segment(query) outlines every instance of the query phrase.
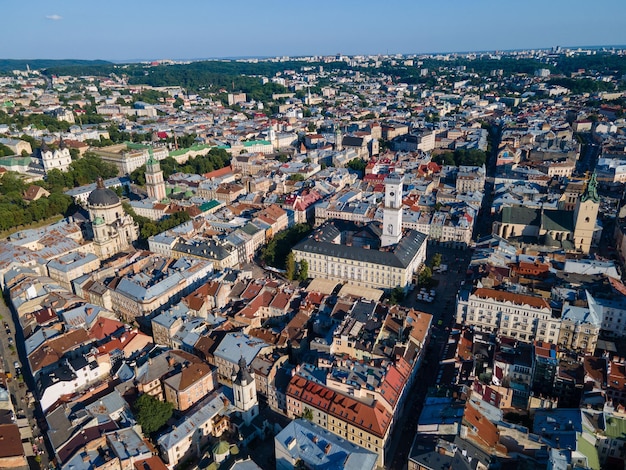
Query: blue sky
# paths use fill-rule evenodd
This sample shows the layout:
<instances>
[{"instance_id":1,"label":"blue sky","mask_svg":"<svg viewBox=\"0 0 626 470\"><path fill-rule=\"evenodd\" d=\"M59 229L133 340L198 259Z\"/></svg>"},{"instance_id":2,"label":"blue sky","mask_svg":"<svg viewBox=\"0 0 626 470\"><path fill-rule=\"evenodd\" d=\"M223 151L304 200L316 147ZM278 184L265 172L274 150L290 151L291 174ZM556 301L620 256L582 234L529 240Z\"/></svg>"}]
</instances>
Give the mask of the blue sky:
<instances>
[{"instance_id":1,"label":"blue sky","mask_svg":"<svg viewBox=\"0 0 626 470\"><path fill-rule=\"evenodd\" d=\"M276 0L168 0L110 0L103 2L88 0L3 0L1 8L3 20L0 30L0 58L21 59L101 59L118 61L144 59L183 59L251 56L404 53L534 48L544 48L553 46L626 45L626 0L602 0L594 2L574 0L376 0L318 0L311 2Z\"/></svg>"}]
</instances>

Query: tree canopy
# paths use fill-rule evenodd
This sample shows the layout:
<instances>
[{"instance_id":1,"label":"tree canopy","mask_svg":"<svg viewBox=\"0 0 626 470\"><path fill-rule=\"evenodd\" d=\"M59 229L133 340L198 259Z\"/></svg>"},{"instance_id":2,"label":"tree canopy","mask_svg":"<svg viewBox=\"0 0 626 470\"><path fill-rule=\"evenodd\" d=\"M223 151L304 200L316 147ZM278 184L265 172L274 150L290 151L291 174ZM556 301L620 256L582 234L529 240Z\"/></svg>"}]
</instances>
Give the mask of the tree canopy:
<instances>
[{"instance_id":1,"label":"tree canopy","mask_svg":"<svg viewBox=\"0 0 626 470\"><path fill-rule=\"evenodd\" d=\"M348 168L358 172L361 174L363 174L367 165L367 164L363 159L359 158L355 158L355 159L349 161L346 165Z\"/></svg>"},{"instance_id":2,"label":"tree canopy","mask_svg":"<svg viewBox=\"0 0 626 470\"><path fill-rule=\"evenodd\" d=\"M47 197L43 197L37 200L31 202L24 200L24 193L28 187L20 177L16 174L10 172L5 174L2 178L0 186L0 230L7 230L23 225L41 221L57 215L66 215L73 203L72 198L60 192L53 192Z\"/></svg>"},{"instance_id":3,"label":"tree canopy","mask_svg":"<svg viewBox=\"0 0 626 470\"><path fill-rule=\"evenodd\" d=\"M482 166L486 161L486 154L483 150L473 149L469 150L465 149L457 149L452 152L446 152L438 154L432 157L432 161L441 165L464 166Z\"/></svg>"},{"instance_id":4,"label":"tree canopy","mask_svg":"<svg viewBox=\"0 0 626 470\"><path fill-rule=\"evenodd\" d=\"M126 213L128 213L139 226L140 234L140 241L144 242L150 237L156 235L179 225L190 220L190 216L186 211L177 212L165 218L158 221L155 221L146 217L138 215L136 213L129 204L124 202L123 207Z\"/></svg>"},{"instance_id":5,"label":"tree canopy","mask_svg":"<svg viewBox=\"0 0 626 470\"><path fill-rule=\"evenodd\" d=\"M151 434L157 431L164 426L173 414L173 405L168 402L163 402L148 394L142 394L136 401L134 405L137 420L145 434Z\"/></svg>"},{"instance_id":6,"label":"tree canopy","mask_svg":"<svg viewBox=\"0 0 626 470\"><path fill-rule=\"evenodd\" d=\"M281 269L285 269L287 259L294 245L296 244L310 233L311 229L310 225L306 224L297 224L292 227L279 233L267 243L265 247L262 249L261 258L267 265ZM295 266L293 275L295 274Z\"/></svg>"}]
</instances>

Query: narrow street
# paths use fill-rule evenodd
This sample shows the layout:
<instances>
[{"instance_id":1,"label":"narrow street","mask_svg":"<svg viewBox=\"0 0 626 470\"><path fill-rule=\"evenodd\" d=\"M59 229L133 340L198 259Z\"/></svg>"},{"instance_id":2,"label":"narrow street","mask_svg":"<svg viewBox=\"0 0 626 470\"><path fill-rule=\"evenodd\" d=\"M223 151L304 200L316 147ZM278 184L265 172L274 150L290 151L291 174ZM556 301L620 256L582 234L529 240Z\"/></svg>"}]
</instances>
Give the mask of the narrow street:
<instances>
[{"instance_id":1,"label":"narrow street","mask_svg":"<svg viewBox=\"0 0 626 470\"><path fill-rule=\"evenodd\" d=\"M37 424L34 405L29 399L28 394L32 380L29 381L28 372L28 366L24 367L25 354L23 337L20 328L16 328L11 311L6 304L3 297L0 301L0 320L4 324L0 334L0 353L2 357L1 365L4 373L11 376L7 381L7 385L15 411L17 423L19 427L27 458L31 469L47 468L49 460L42 433Z\"/></svg>"},{"instance_id":2,"label":"narrow street","mask_svg":"<svg viewBox=\"0 0 626 470\"><path fill-rule=\"evenodd\" d=\"M393 456L389 469L402 470L406 468L409 454L415 434L417 423L422 410L423 402L429 389L435 385L439 368L438 366L448 334L447 330L454 325L456 295L465 277L465 272L471 258L472 250L463 250L429 245L428 250L429 259L436 253L442 253L442 264L447 264L449 269L446 273L434 274L433 278L437 284L434 289L436 293L435 299L431 304L417 299L417 290L410 293L402 304L433 315L433 331L430 343L426 350L426 354L418 372L417 378L412 389L409 393L404 411L399 417L395 427L388 455Z\"/></svg>"}]
</instances>

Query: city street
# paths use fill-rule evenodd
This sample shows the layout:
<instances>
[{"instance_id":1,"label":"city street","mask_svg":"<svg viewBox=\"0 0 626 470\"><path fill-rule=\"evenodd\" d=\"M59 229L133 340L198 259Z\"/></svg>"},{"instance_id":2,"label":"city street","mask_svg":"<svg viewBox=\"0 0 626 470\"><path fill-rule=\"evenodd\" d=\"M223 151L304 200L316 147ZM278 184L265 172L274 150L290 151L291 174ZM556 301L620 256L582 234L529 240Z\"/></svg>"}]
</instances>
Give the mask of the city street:
<instances>
[{"instance_id":1,"label":"city street","mask_svg":"<svg viewBox=\"0 0 626 470\"><path fill-rule=\"evenodd\" d=\"M34 405L29 405L29 399L28 395L29 388L23 377L28 374L28 366L24 367L23 357L25 359L24 343L20 328L16 329L11 312L2 297L0 301L0 320L9 327L3 327L0 333L0 352L2 356L2 368L6 374L10 374L11 378L7 385L14 405L16 416L23 442L27 440L31 442L30 451L26 453L31 469L47 468L49 460L44 442L40 437L41 433L37 425ZM34 449L44 452L39 455L40 463L36 461ZM15 365L16 361L20 367L17 371ZM26 450L30 446L25 446Z\"/></svg>"},{"instance_id":2,"label":"city street","mask_svg":"<svg viewBox=\"0 0 626 470\"><path fill-rule=\"evenodd\" d=\"M389 468L396 470L402 470L406 468L410 450L415 434L417 422L422 409L423 401L430 387L435 386L438 370L438 365L447 337L446 329L454 325L455 303L456 295L465 277L465 272L471 258L472 250L462 250L432 245L428 245L428 260L436 253L440 253L442 257L442 264L448 264L448 271L440 274L434 273L433 278L437 284L434 288L436 293L435 300L431 303L418 300L419 286L407 296L402 305L433 314L433 335L413 388L409 393L404 411L396 424L389 449L388 455L393 456L392 462Z\"/></svg>"}]
</instances>

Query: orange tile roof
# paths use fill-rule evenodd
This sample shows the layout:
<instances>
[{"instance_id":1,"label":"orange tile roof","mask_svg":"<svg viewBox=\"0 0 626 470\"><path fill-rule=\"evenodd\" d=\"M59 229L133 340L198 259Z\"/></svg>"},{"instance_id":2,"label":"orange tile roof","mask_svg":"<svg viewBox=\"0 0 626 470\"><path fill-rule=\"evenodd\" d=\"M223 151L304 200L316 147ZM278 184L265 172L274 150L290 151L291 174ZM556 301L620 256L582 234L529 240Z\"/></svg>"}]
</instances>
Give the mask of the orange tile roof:
<instances>
[{"instance_id":1,"label":"orange tile roof","mask_svg":"<svg viewBox=\"0 0 626 470\"><path fill-rule=\"evenodd\" d=\"M321 410L341 420L380 438L385 438L391 422L392 416L382 404L377 401L370 405L358 401L348 396L336 392L322 385L310 381L299 376L293 376L287 390L287 395L296 399L311 407Z\"/></svg>"},{"instance_id":2,"label":"orange tile roof","mask_svg":"<svg viewBox=\"0 0 626 470\"><path fill-rule=\"evenodd\" d=\"M616 291L623 295L626 295L626 286L620 281L611 277L607 278L611 284Z\"/></svg>"},{"instance_id":3,"label":"orange tile roof","mask_svg":"<svg viewBox=\"0 0 626 470\"><path fill-rule=\"evenodd\" d=\"M157 456L153 456L147 459L139 460L134 462L134 466L136 470L169 470L162 460Z\"/></svg>"},{"instance_id":4,"label":"orange tile roof","mask_svg":"<svg viewBox=\"0 0 626 470\"><path fill-rule=\"evenodd\" d=\"M186 367L182 370L178 390L186 390L187 388L200 381L212 373L212 369L209 365L202 362L198 362L190 365Z\"/></svg>"},{"instance_id":5,"label":"orange tile roof","mask_svg":"<svg viewBox=\"0 0 626 470\"><path fill-rule=\"evenodd\" d=\"M245 300L249 300L252 299L257 296L264 286L262 284L251 281L246 288L242 293L240 297Z\"/></svg>"},{"instance_id":6,"label":"orange tile roof","mask_svg":"<svg viewBox=\"0 0 626 470\"><path fill-rule=\"evenodd\" d=\"M626 365L623 363L618 363L613 361L610 365L607 380L607 387L610 388L623 391L626 390Z\"/></svg>"},{"instance_id":7,"label":"orange tile roof","mask_svg":"<svg viewBox=\"0 0 626 470\"><path fill-rule=\"evenodd\" d=\"M124 324L116 320L104 317L100 317L97 322L93 325L89 331L89 336L94 339L101 340L111 335L118 330L124 326Z\"/></svg>"},{"instance_id":8,"label":"orange tile roof","mask_svg":"<svg viewBox=\"0 0 626 470\"><path fill-rule=\"evenodd\" d=\"M430 328L432 324L433 315L427 313L411 309L409 312L408 317L412 319L410 336L420 343L420 345L424 343L429 333Z\"/></svg>"},{"instance_id":9,"label":"orange tile roof","mask_svg":"<svg viewBox=\"0 0 626 470\"><path fill-rule=\"evenodd\" d=\"M278 292L271 301L270 306L274 308L282 310L286 310L290 303L291 299L291 295L283 292Z\"/></svg>"},{"instance_id":10,"label":"orange tile roof","mask_svg":"<svg viewBox=\"0 0 626 470\"><path fill-rule=\"evenodd\" d=\"M472 431L468 433L468 438L481 446L490 449L494 449L501 446L499 443L499 432L496 426L492 423L467 401L463 418L463 424L469 427Z\"/></svg>"},{"instance_id":11,"label":"orange tile roof","mask_svg":"<svg viewBox=\"0 0 626 470\"><path fill-rule=\"evenodd\" d=\"M231 164L223 168L206 173L203 175L205 178L210 178L208 179L222 177L232 173L233 172Z\"/></svg>"},{"instance_id":12,"label":"orange tile roof","mask_svg":"<svg viewBox=\"0 0 626 470\"><path fill-rule=\"evenodd\" d=\"M0 424L0 441L3 443L0 446L0 458L6 458L12 460L11 458L20 457L24 457L24 448L22 444L22 440L20 434L20 430L16 424Z\"/></svg>"},{"instance_id":13,"label":"orange tile roof","mask_svg":"<svg viewBox=\"0 0 626 470\"><path fill-rule=\"evenodd\" d=\"M540 309L550 309L550 306L547 300L543 298L523 294L519 294L487 288L477 288L473 294L474 296L485 299L489 298L501 302L509 302L518 305L526 305Z\"/></svg>"}]
</instances>

